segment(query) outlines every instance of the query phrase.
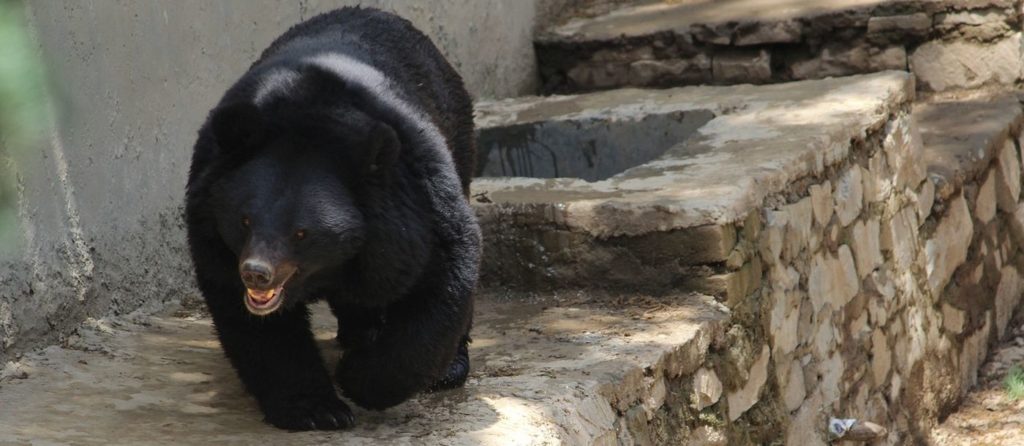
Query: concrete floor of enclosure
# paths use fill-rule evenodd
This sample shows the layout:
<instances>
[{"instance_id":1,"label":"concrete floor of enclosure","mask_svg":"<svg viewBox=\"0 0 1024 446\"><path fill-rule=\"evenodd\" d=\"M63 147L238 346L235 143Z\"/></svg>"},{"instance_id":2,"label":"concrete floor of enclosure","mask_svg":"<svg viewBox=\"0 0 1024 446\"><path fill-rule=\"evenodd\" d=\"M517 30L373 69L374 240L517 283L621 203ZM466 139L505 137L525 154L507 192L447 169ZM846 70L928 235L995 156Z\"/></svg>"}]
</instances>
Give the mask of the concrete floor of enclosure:
<instances>
[{"instance_id":1,"label":"concrete floor of enclosure","mask_svg":"<svg viewBox=\"0 0 1024 446\"><path fill-rule=\"evenodd\" d=\"M677 375L692 370L705 353L723 315L705 296L613 298L582 293L567 295L526 296L480 295L471 352L472 374L464 389L422 395L382 413L356 409L357 426L350 431L286 433L263 423L254 401L244 392L214 336L210 319L194 309L171 308L158 315L91 320L62 346L53 346L7 366L0 382L0 444L147 445L196 444L248 445L253 444L301 445L328 444L535 445L564 441L574 445L615 438L613 405L638 397L652 372ZM334 321L325 305L314 306L314 329L329 367L340 354L334 346ZM666 398L664 386L659 394L643 394L648 398Z\"/></svg>"}]
</instances>

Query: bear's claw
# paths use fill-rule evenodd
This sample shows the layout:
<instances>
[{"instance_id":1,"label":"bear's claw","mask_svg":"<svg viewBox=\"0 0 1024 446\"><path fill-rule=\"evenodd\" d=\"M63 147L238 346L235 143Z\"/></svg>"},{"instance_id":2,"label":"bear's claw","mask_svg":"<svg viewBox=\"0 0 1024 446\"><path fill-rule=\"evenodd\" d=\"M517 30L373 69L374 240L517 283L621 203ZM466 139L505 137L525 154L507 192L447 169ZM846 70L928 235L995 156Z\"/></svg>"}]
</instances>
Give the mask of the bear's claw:
<instances>
[{"instance_id":1,"label":"bear's claw","mask_svg":"<svg viewBox=\"0 0 1024 446\"><path fill-rule=\"evenodd\" d=\"M333 430L344 429L354 426L355 418L350 408L336 396L327 395L313 397L305 396L276 401L264 405L265 421L279 428L297 431L314 430Z\"/></svg>"},{"instance_id":2,"label":"bear's claw","mask_svg":"<svg viewBox=\"0 0 1024 446\"><path fill-rule=\"evenodd\" d=\"M446 373L440 380L431 385L428 391L438 391L458 388L463 386L469 374L470 366L468 352L468 337L464 337L457 352L456 356L451 364L450 364Z\"/></svg>"}]
</instances>

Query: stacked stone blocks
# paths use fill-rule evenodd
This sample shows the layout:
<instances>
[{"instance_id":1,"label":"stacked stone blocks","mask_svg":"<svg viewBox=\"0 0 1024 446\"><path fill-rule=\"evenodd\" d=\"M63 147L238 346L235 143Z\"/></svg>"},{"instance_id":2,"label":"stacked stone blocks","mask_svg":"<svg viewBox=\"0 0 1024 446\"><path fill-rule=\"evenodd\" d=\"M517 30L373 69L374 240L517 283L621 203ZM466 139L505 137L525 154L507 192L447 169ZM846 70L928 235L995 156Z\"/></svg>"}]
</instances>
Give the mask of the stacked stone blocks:
<instances>
[{"instance_id":1,"label":"stacked stone blocks","mask_svg":"<svg viewBox=\"0 0 1024 446\"><path fill-rule=\"evenodd\" d=\"M915 73L922 91L942 91L1018 84L1024 74L1022 61L1021 4L1015 0L899 0L895 1L839 2L739 2L726 15L716 11L718 5L642 4L597 18L581 18L543 32L536 41L542 79L547 92L589 91L628 86L658 87L703 84L767 83L841 76L887 70L909 70ZM676 13L676 23L646 27L636 24Z\"/></svg>"}]
</instances>

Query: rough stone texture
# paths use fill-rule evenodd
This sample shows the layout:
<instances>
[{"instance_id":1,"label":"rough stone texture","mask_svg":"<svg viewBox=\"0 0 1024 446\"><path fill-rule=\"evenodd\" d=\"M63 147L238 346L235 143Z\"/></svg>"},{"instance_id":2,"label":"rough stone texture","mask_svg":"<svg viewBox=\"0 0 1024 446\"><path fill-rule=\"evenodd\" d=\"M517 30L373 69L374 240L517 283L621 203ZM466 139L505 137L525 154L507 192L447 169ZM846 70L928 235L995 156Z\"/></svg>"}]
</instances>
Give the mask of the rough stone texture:
<instances>
[{"instance_id":1,"label":"rough stone texture","mask_svg":"<svg viewBox=\"0 0 1024 446\"><path fill-rule=\"evenodd\" d=\"M628 74L629 83L639 86L666 86L675 83L698 84L710 81L712 77L712 60L704 54L698 54L693 57L652 60L638 60L629 63Z\"/></svg>"},{"instance_id":2,"label":"rough stone texture","mask_svg":"<svg viewBox=\"0 0 1024 446\"><path fill-rule=\"evenodd\" d=\"M846 226L852 223L855 218L859 215L863 204L863 187L861 170L859 166L854 166L843 174L840 178L833 195L834 196L836 213L841 225Z\"/></svg>"},{"instance_id":3,"label":"rough stone texture","mask_svg":"<svg viewBox=\"0 0 1024 446\"><path fill-rule=\"evenodd\" d=\"M879 329L875 329L872 334L871 367L873 381L876 386L881 386L888 382L887 380L891 365L892 358L887 336Z\"/></svg>"},{"instance_id":4,"label":"rough stone texture","mask_svg":"<svg viewBox=\"0 0 1024 446\"><path fill-rule=\"evenodd\" d=\"M1024 206L1018 206L1018 208L1008 219L1009 232L1013 238L1014 243L1019 246L1024 244Z\"/></svg>"},{"instance_id":5,"label":"rough stone texture","mask_svg":"<svg viewBox=\"0 0 1024 446\"><path fill-rule=\"evenodd\" d=\"M806 394L803 369L799 361L794 361L790 364L788 376L782 385L783 399L786 409L791 412L797 410L804 401Z\"/></svg>"},{"instance_id":6,"label":"rough stone texture","mask_svg":"<svg viewBox=\"0 0 1024 446\"><path fill-rule=\"evenodd\" d=\"M926 181L922 187L920 192L917 197L917 213L919 221L924 222L930 215L935 202L935 184L931 181Z\"/></svg>"},{"instance_id":7,"label":"rough stone texture","mask_svg":"<svg viewBox=\"0 0 1024 446\"><path fill-rule=\"evenodd\" d=\"M965 323L965 312L954 307L947 303L942 305L943 323L943 328L947 331L953 334L958 334L963 331Z\"/></svg>"},{"instance_id":8,"label":"rough stone texture","mask_svg":"<svg viewBox=\"0 0 1024 446\"><path fill-rule=\"evenodd\" d=\"M852 229L852 239L851 241L856 262L856 268L858 272L858 276L862 279L868 276L874 269L882 264L883 260L880 248L880 224L878 219L873 218L866 221L858 221Z\"/></svg>"},{"instance_id":9,"label":"rough stone texture","mask_svg":"<svg viewBox=\"0 0 1024 446\"><path fill-rule=\"evenodd\" d=\"M21 351L56 340L88 316L128 312L144 304L158 305L192 291L190 269L180 217L186 176L196 131L226 87L251 63L272 39L303 18L344 5L363 4L397 11L428 33L464 76L471 90L480 97L502 97L529 92L535 87L532 38L533 0L510 2L495 0L468 3L443 0L414 3L388 0L361 1L347 0L286 2L235 0L215 3L198 0L167 4L101 1L92 3L29 3L29 20L58 97L49 113L48 133L39 146L2 156L3 174L19 177L20 245L0 250L0 322L0 353L0 363Z\"/></svg>"},{"instance_id":10,"label":"rough stone texture","mask_svg":"<svg viewBox=\"0 0 1024 446\"><path fill-rule=\"evenodd\" d=\"M905 70L907 66L907 57L906 50L901 46L888 47L881 49L861 44L833 43L824 46L819 56L794 62L789 68L788 72L791 79L813 79L832 76L845 76L850 74L888 70Z\"/></svg>"},{"instance_id":11,"label":"rough stone texture","mask_svg":"<svg viewBox=\"0 0 1024 446\"><path fill-rule=\"evenodd\" d=\"M958 358L961 375L961 391L964 392L977 383L977 371L983 362L988 353L988 343L990 336L991 326L992 322L991 311L987 311L982 316L983 325L975 331L965 338Z\"/></svg>"},{"instance_id":12,"label":"rough stone texture","mask_svg":"<svg viewBox=\"0 0 1024 446\"><path fill-rule=\"evenodd\" d=\"M763 50L737 50L716 55L713 59L712 66L712 74L714 82L723 84L738 83L762 83L771 79L771 57L770 52Z\"/></svg>"},{"instance_id":13,"label":"rough stone texture","mask_svg":"<svg viewBox=\"0 0 1024 446\"><path fill-rule=\"evenodd\" d=\"M997 336L1002 337L1005 333L1009 322L1020 302L1022 293L1024 293L1024 283L1017 268L1011 265L1007 265L1000 270L1000 278L998 287L995 296L995 317Z\"/></svg>"},{"instance_id":14,"label":"rough stone texture","mask_svg":"<svg viewBox=\"0 0 1024 446\"><path fill-rule=\"evenodd\" d=\"M760 45L778 43L796 43L800 41L803 33L803 26L800 22L790 21L782 21L784 22L753 23L745 24L737 27L733 43L738 46Z\"/></svg>"},{"instance_id":15,"label":"rough stone texture","mask_svg":"<svg viewBox=\"0 0 1024 446\"><path fill-rule=\"evenodd\" d=\"M1012 32L1012 27L1005 19L1005 10L1000 8L984 8L975 10L940 12L935 15L935 26L942 34L955 35L971 40L982 41L992 41Z\"/></svg>"},{"instance_id":16,"label":"rough stone texture","mask_svg":"<svg viewBox=\"0 0 1024 446\"><path fill-rule=\"evenodd\" d=\"M980 223L985 224L989 222L995 217L997 208L996 189L996 173L994 169L990 169L985 176L977 192L977 196L973 205L973 210L974 216Z\"/></svg>"},{"instance_id":17,"label":"rough stone texture","mask_svg":"<svg viewBox=\"0 0 1024 446\"><path fill-rule=\"evenodd\" d=\"M928 14L921 12L911 14L886 16L877 16L869 18L867 24L867 35L874 40L881 39L886 40L895 38L918 37L926 36L932 27L932 19Z\"/></svg>"},{"instance_id":18,"label":"rough stone texture","mask_svg":"<svg viewBox=\"0 0 1024 446\"><path fill-rule=\"evenodd\" d=\"M821 311L825 304L830 304L833 309L840 308L856 296L859 291L859 281L849 247L844 244L839 250L839 255L835 256L825 253L819 253L812 262L807 285L808 294L816 312Z\"/></svg>"},{"instance_id":19,"label":"rough stone texture","mask_svg":"<svg viewBox=\"0 0 1024 446\"><path fill-rule=\"evenodd\" d=\"M1013 95L999 95L992 97L981 97L958 100L943 100L932 102L919 102L914 105L914 114L920 127L924 145L929 149L924 154L924 162L927 167L929 176L935 184L936 199L947 200L968 179L985 170L1002 149L1009 134L1017 132L1024 118L1017 98Z\"/></svg>"},{"instance_id":20,"label":"rough stone texture","mask_svg":"<svg viewBox=\"0 0 1024 446\"><path fill-rule=\"evenodd\" d=\"M1021 187L1021 160L1018 155L1015 143L1011 140L1007 140L1004 144L998 159L997 182L996 190L999 208L1002 212L1012 213L1016 211L1018 201L1020 197Z\"/></svg>"},{"instance_id":21,"label":"rough stone texture","mask_svg":"<svg viewBox=\"0 0 1024 446\"><path fill-rule=\"evenodd\" d=\"M216 341L210 320L180 312L148 318L93 319L62 347L51 347L6 368L22 379L3 378L0 394L5 406L19 409L0 411L0 443L95 444L124 444L383 444L516 445L555 444L609 444L625 429L622 415L636 407L654 413L678 409L678 401L665 399L665 387L646 386L643 376L672 380L699 367L724 315L708 306L706 298L687 296L634 301L625 305L595 298L516 300L486 294L478 300L474 341L470 348L474 369L464 389L422 395L381 413L356 409L358 425L349 431L289 433L264 425L253 400L246 395ZM314 331L331 363L339 352L333 347L334 327L326 305L315 307ZM644 434L658 438L645 417L634 437Z\"/></svg>"},{"instance_id":22,"label":"rough stone texture","mask_svg":"<svg viewBox=\"0 0 1024 446\"><path fill-rule=\"evenodd\" d=\"M547 92L565 93L628 86L674 86L700 84L709 82L760 83L842 76L893 69L914 71L920 80L920 88L931 91L970 88L988 84L1013 85L1021 79L1019 47L1020 2L966 2L955 0L829 0L812 2L796 0L737 0L726 3L699 1L643 1L542 28L537 41L541 78ZM716 75L710 80L704 72L680 69L663 71L656 81L649 76L627 77L623 68L640 53L645 61L660 61L679 67L677 62L696 56L715 61ZM719 59L727 62L729 76L717 74Z\"/></svg>"},{"instance_id":23,"label":"rough stone texture","mask_svg":"<svg viewBox=\"0 0 1024 446\"><path fill-rule=\"evenodd\" d=\"M989 84L1012 85L1019 81L1024 71L1024 63L1021 58L1022 50L1022 37L1020 32L994 43L979 43L959 41L934 41L926 43L914 50L910 57L911 70L917 75L919 88L939 92L947 90L977 88Z\"/></svg>"},{"instance_id":24,"label":"rough stone texture","mask_svg":"<svg viewBox=\"0 0 1024 446\"><path fill-rule=\"evenodd\" d=\"M768 367L771 356L769 348L764 345L760 354L749 370L747 380L741 389L727 395L727 401L729 409L729 417L730 421L735 421L745 412L758 402L761 391L767 381L768 375Z\"/></svg>"},{"instance_id":25,"label":"rough stone texture","mask_svg":"<svg viewBox=\"0 0 1024 446\"><path fill-rule=\"evenodd\" d=\"M772 308L770 324L770 332L772 337L773 354L790 354L798 346L798 327L800 311L800 307L802 296L796 293L795 287L799 282L800 275L795 270L791 269L784 274L789 277L776 277L776 283L787 280L792 285L785 289L777 289L774 293L776 301Z\"/></svg>"},{"instance_id":26,"label":"rough stone texture","mask_svg":"<svg viewBox=\"0 0 1024 446\"><path fill-rule=\"evenodd\" d=\"M823 227L828 224L831 219L834 212L834 208L832 200L832 190L831 183L827 182L825 183L812 185L810 189L810 196L812 203L813 213L815 222L819 227Z\"/></svg>"},{"instance_id":27,"label":"rough stone texture","mask_svg":"<svg viewBox=\"0 0 1024 446\"><path fill-rule=\"evenodd\" d=\"M966 202L961 195L950 201L948 213L939 223L932 238L926 242L925 247L928 285L933 296L938 296L950 279L955 271L967 258L968 250L972 238L973 226Z\"/></svg>"},{"instance_id":28,"label":"rough stone texture","mask_svg":"<svg viewBox=\"0 0 1024 446\"><path fill-rule=\"evenodd\" d=\"M697 410L702 410L718 402L723 392L722 383L714 372L706 368L701 368L694 374L693 381L693 386L695 393L695 402Z\"/></svg>"},{"instance_id":29,"label":"rough stone texture","mask_svg":"<svg viewBox=\"0 0 1024 446\"><path fill-rule=\"evenodd\" d=\"M619 9L597 17L574 20L549 30L541 40L561 38L580 41L645 36L669 30L679 30L684 34L693 27L707 39L719 43L729 43L732 39L732 33L741 28L746 35L754 24L760 24L774 28L776 23L789 21L798 18L813 18L848 9L878 5L881 0L834 0L810 3L799 0L740 0L727 4L707 4L703 2L660 2L642 3Z\"/></svg>"},{"instance_id":30,"label":"rough stone texture","mask_svg":"<svg viewBox=\"0 0 1024 446\"><path fill-rule=\"evenodd\" d=\"M827 421L826 417L819 411L823 404L820 390L811 395L801 407L794 417L786 433L786 444L797 444L811 446L825 446L829 444L824 441L824 432Z\"/></svg>"}]
</instances>

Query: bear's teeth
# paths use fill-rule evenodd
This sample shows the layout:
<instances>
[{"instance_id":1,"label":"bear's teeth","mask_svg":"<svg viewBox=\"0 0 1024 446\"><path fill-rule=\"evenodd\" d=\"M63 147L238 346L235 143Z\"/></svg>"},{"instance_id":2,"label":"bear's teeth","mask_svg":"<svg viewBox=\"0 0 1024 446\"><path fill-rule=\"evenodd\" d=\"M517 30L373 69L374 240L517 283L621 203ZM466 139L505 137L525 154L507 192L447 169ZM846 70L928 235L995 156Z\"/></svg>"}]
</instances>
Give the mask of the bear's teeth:
<instances>
[{"instance_id":1,"label":"bear's teeth","mask_svg":"<svg viewBox=\"0 0 1024 446\"><path fill-rule=\"evenodd\" d=\"M255 301L260 303L264 303L269 301L275 297L276 293L276 289L262 291L252 290L247 290L250 297Z\"/></svg>"}]
</instances>

